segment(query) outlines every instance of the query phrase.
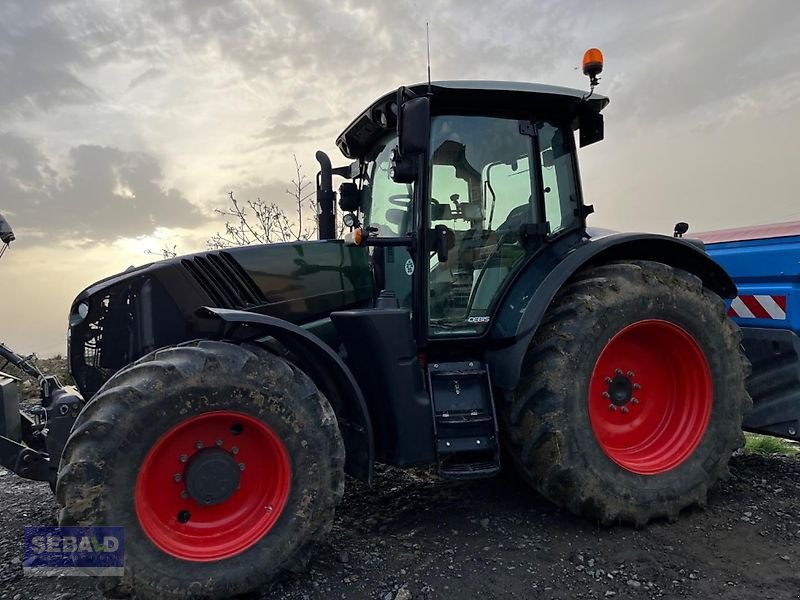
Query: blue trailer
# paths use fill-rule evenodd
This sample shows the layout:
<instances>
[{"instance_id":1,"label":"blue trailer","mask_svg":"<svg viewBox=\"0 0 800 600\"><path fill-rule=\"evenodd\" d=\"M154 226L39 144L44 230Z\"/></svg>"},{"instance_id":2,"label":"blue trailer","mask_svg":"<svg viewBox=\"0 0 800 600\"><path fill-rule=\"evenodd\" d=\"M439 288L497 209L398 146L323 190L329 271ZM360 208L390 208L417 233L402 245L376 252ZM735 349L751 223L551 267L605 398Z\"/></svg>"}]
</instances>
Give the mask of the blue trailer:
<instances>
[{"instance_id":1,"label":"blue trailer","mask_svg":"<svg viewBox=\"0 0 800 600\"><path fill-rule=\"evenodd\" d=\"M738 295L728 302L728 315L742 327L744 349L753 367L747 386L755 407L743 424L746 430L792 439L800 440L800 221L797 222L717 231L696 235L705 242L708 254L727 270L738 286Z\"/></svg>"}]
</instances>

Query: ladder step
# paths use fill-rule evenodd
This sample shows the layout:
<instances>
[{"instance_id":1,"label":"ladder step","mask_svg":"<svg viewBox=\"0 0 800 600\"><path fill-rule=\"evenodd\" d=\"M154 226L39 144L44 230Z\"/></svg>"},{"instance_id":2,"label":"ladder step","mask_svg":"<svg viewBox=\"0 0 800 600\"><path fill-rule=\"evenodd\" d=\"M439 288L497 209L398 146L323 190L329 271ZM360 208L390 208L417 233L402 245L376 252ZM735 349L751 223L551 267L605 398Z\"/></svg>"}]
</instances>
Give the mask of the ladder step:
<instances>
[{"instance_id":1,"label":"ladder step","mask_svg":"<svg viewBox=\"0 0 800 600\"><path fill-rule=\"evenodd\" d=\"M486 478L491 477L499 473L501 467L499 462L487 462L476 463L459 463L440 467L439 474L443 479L462 480Z\"/></svg>"},{"instance_id":2,"label":"ladder step","mask_svg":"<svg viewBox=\"0 0 800 600\"><path fill-rule=\"evenodd\" d=\"M483 369L474 369L469 370L436 371L431 371L431 377L436 378L462 378L479 377L485 375L486 371Z\"/></svg>"},{"instance_id":3,"label":"ladder step","mask_svg":"<svg viewBox=\"0 0 800 600\"><path fill-rule=\"evenodd\" d=\"M439 424L451 425L466 424L476 424L480 423L493 422L493 416L486 413L470 414L472 413L445 413L436 413L436 422Z\"/></svg>"}]
</instances>

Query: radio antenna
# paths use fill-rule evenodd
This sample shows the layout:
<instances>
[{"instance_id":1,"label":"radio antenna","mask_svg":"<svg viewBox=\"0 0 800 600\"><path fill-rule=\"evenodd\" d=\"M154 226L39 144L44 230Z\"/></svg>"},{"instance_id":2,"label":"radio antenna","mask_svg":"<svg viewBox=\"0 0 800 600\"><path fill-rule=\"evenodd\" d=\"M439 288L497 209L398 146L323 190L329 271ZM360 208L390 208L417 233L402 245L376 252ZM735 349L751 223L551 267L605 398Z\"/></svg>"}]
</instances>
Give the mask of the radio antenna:
<instances>
[{"instance_id":1,"label":"radio antenna","mask_svg":"<svg viewBox=\"0 0 800 600\"><path fill-rule=\"evenodd\" d=\"M426 22L426 33L427 55L427 68L428 90L428 94L431 94L431 70L430 47L429 22Z\"/></svg>"}]
</instances>

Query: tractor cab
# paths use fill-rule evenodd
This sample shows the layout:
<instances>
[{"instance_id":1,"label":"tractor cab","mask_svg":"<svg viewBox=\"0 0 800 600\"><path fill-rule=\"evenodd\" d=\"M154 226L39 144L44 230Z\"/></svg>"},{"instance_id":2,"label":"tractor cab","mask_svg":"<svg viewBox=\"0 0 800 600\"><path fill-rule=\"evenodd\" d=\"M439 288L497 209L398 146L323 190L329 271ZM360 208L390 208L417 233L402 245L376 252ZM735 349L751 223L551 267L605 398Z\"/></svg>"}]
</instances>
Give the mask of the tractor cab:
<instances>
[{"instance_id":1,"label":"tractor cab","mask_svg":"<svg viewBox=\"0 0 800 600\"><path fill-rule=\"evenodd\" d=\"M332 206L333 193L327 172L351 179L339 187L339 205L351 230L344 243L369 249L376 293L374 307L333 312L330 316L346 349L348 364L364 392L376 432L378 460L401 465L438 462L441 475L454 478L488 477L499 470L499 443L487 350L503 342L490 339L495 319L516 276L548 247L557 246L559 258L584 240L588 208L583 204L577 166L575 131L580 131L580 146L602 140L605 97L576 90L536 84L474 81L452 81L402 87L374 102L344 130L336 144L353 165L329 170L327 157L322 156L320 207ZM321 214L320 238L333 231Z\"/></svg>"},{"instance_id":2,"label":"tractor cab","mask_svg":"<svg viewBox=\"0 0 800 600\"><path fill-rule=\"evenodd\" d=\"M481 337L487 333L505 288L522 266L545 245L563 237L581 238L590 209L584 205L579 181L574 131L579 129L581 147L603 138L602 109L609 101L604 97L577 90L534 84L481 81L450 81L404 87L377 100L341 133L336 143L344 155L357 161L350 170L356 177L340 189L340 207L350 213L345 220L354 227L348 243L370 247L378 289L393 293L401 307L412 309L416 341L423 347L430 342Z\"/></svg>"}]
</instances>

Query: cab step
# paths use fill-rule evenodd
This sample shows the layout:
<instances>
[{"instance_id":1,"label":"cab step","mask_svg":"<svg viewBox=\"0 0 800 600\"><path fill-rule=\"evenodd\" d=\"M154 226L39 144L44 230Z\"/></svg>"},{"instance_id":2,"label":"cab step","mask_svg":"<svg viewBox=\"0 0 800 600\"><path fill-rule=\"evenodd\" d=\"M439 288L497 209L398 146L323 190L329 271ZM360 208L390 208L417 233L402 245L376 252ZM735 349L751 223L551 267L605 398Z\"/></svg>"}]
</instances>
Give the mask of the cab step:
<instances>
[{"instance_id":1,"label":"cab step","mask_svg":"<svg viewBox=\"0 0 800 600\"><path fill-rule=\"evenodd\" d=\"M440 466L439 474L443 479L458 480L480 479L492 477L496 475L500 472L501 466L498 462L491 461L489 462L463 463L459 463L452 465Z\"/></svg>"},{"instance_id":2,"label":"cab step","mask_svg":"<svg viewBox=\"0 0 800 600\"><path fill-rule=\"evenodd\" d=\"M440 477L451 479L473 479L491 477L500 471L500 456L496 416L489 372L479 360L458 362L440 362L430 364L428 368L428 382L431 393L437 454Z\"/></svg>"}]
</instances>

